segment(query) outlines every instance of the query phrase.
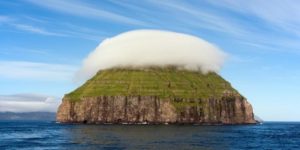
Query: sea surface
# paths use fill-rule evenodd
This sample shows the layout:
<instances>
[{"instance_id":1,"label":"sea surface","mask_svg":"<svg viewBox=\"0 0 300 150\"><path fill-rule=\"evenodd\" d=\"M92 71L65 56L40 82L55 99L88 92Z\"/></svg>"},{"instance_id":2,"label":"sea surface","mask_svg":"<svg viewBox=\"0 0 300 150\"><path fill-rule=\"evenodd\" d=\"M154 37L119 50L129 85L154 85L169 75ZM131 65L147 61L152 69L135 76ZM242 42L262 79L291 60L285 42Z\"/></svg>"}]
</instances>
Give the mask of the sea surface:
<instances>
[{"instance_id":1,"label":"sea surface","mask_svg":"<svg viewBox=\"0 0 300 150\"><path fill-rule=\"evenodd\" d=\"M13 149L26 149L30 150L39 149L102 149L112 150L133 149L141 150L139 149L186 150L190 149L217 150L223 150L230 149L234 150L247 149L262 149L277 150L275 149L289 150L293 149L300 150L300 123L296 122L267 122L261 125L244 125L222 126L204 126L182 125L81 125L59 124L54 122L38 121L0 121L0 150Z\"/></svg>"}]
</instances>

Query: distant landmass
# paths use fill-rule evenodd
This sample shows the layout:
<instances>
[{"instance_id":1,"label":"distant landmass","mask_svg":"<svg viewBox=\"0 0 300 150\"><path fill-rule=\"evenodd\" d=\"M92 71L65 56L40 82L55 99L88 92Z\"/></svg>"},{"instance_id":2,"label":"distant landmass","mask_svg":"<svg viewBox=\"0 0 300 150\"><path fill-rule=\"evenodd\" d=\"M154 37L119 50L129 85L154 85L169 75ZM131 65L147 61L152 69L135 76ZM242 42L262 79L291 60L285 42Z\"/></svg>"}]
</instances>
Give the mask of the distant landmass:
<instances>
[{"instance_id":1,"label":"distant landmass","mask_svg":"<svg viewBox=\"0 0 300 150\"><path fill-rule=\"evenodd\" d=\"M20 113L12 112L0 112L0 120L33 120L31 121L38 120L55 121L55 119L56 113L50 112L24 112Z\"/></svg>"}]
</instances>

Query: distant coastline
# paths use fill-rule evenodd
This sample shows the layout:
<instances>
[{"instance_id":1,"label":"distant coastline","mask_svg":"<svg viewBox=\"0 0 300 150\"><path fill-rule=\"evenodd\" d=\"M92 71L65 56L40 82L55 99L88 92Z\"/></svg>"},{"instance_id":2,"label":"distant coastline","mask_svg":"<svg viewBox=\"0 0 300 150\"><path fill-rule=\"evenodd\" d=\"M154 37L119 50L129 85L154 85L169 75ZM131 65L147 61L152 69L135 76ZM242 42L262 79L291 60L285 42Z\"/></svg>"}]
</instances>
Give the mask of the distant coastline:
<instances>
[{"instance_id":1,"label":"distant coastline","mask_svg":"<svg viewBox=\"0 0 300 150\"><path fill-rule=\"evenodd\" d=\"M37 120L54 121L55 119L56 113L52 112L0 112L0 120L31 120L33 121Z\"/></svg>"}]
</instances>

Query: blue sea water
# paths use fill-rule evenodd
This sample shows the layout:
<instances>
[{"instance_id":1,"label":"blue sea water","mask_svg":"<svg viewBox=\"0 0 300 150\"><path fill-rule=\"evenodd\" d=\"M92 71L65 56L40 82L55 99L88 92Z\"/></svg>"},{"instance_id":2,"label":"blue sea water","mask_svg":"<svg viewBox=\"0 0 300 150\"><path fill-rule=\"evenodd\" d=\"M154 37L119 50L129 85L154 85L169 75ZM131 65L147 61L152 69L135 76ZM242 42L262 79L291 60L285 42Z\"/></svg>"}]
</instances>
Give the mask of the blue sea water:
<instances>
[{"instance_id":1,"label":"blue sea water","mask_svg":"<svg viewBox=\"0 0 300 150\"><path fill-rule=\"evenodd\" d=\"M54 122L38 121L0 121L0 150L13 149L26 149L30 150L39 149L104 149L112 150L133 149L161 149L182 150L186 149L221 150L231 149L235 150L246 149L268 149L272 150L279 149L285 150L294 149L300 149L300 123L294 122L267 122L261 125L245 125L223 126L203 126L181 125L81 125L59 124Z\"/></svg>"}]
</instances>

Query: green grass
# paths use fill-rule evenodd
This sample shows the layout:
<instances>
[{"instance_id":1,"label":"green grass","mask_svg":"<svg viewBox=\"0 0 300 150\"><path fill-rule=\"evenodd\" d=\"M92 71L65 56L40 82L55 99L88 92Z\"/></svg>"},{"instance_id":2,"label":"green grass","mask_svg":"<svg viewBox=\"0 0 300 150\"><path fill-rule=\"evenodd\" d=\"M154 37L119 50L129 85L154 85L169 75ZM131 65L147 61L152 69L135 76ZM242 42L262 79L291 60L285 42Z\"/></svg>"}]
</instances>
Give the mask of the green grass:
<instances>
[{"instance_id":1,"label":"green grass","mask_svg":"<svg viewBox=\"0 0 300 150\"><path fill-rule=\"evenodd\" d=\"M96 75L80 87L74 91L66 95L66 97L74 101L78 101L83 97L106 96L139 96L137 95L146 96L158 96L161 98L206 98L213 97L218 98L222 96L224 91L229 91L237 94L237 91L231 87L230 83L229 83L217 74L215 73L201 74L203 73L176 69L172 68L158 68L138 69L134 69L114 68L116 69L111 69L99 71Z\"/></svg>"}]
</instances>

